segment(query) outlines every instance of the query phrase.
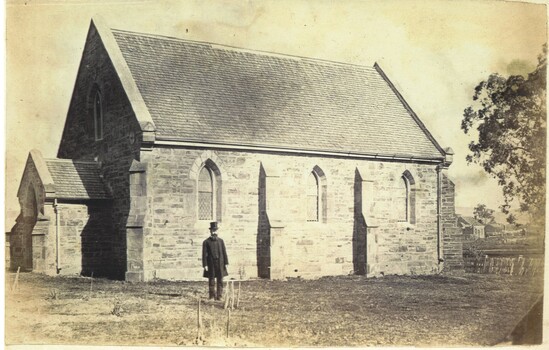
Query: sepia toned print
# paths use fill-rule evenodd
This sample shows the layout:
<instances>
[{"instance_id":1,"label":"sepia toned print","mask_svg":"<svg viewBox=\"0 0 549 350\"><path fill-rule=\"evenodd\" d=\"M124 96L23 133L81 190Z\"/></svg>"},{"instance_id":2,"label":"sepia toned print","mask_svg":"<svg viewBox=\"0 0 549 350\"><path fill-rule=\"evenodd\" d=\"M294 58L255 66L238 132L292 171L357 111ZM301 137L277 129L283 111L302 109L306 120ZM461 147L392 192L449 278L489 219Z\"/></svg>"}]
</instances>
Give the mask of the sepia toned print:
<instances>
[{"instance_id":1,"label":"sepia toned print","mask_svg":"<svg viewBox=\"0 0 549 350\"><path fill-rule=\"evenodd\" d=\"M432 2L350 2L335 6L323 2L235 3L216 1L204 4L161 2L107 2L102 5L70 3L78 16L62 21L64 29L77 28L82 34L75 49L65 50L58 38L47 38L58 46L54 56L44 56L72 79L50 76L51 85L65 86L65 109L59 108L58 95L48 103L51 86L37 87L37 99L16 98L26 83L40 75L22 71L25 60L39 67L34 48L12 40L19 35L39 36L30 18L38 19L53 33L59 30L44 17L47 12L64 20L68 4L8 4L8 95L8 139L21 139L23 126L39 120L48 135L39 141L24 140L25 152L7 145L7 181L18 185L6 194L6 343L11 344L43 344L193 346L482 346L542 343L544 213L545 151L532 151L531 145L545 142L546 17L535 14L544 6L532 4ZM503 16L520 14L522 21L504 41L496 39L498 32L478 25L479 18L498 26L493 13ZM404 11L412 5L426 10L413 16ZM33 110L28 119L9 114ZM72 69L59 53L71 56ZM524 50L507 52L518 45ZM289 27L278 36L271 33ZM289 8L291 17L280 14Z\"/></svg>"}]
</instances>

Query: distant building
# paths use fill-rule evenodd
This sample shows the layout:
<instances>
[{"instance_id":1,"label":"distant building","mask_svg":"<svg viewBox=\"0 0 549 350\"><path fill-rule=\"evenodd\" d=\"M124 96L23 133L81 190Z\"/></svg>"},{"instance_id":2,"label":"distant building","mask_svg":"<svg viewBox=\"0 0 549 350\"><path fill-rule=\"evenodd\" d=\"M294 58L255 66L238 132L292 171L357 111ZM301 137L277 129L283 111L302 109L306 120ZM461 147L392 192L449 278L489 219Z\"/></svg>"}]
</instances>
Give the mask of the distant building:
<instances>
[{"instance_id":1,"label":"distant building","mask_svg":"<svg viewBox=\"0 0 549 350\"><path fill-rule=\"evenodd\" d=\"M485 233L487 237L494 236L500 236L504 234L505 230L505 225L497 223L490 223L492 224L487 224L485 227Z\"/></svg>"},{"instance_id":2,"label":"distant building","mask_svg":"<svg viewBox=\"0 0 549 350\"><path fill-rule=\"evenodd\" d=\"M504 232L506 236L525 236L526 234L526 228L520 225L505 225L505 229Z\"/></svg>"},{"instance_id":3,"label":"distant building","mask_svg":"<svg viewBox=\"0 0 549 350\"><path fill-rule=\"evenodd\" d=\"M458 215L458 226L462 228L463 235L469 235L476 239L481 239L485 238L485 226L481 223L476 220L472 217Z\"/></svg>"}]
</instances>

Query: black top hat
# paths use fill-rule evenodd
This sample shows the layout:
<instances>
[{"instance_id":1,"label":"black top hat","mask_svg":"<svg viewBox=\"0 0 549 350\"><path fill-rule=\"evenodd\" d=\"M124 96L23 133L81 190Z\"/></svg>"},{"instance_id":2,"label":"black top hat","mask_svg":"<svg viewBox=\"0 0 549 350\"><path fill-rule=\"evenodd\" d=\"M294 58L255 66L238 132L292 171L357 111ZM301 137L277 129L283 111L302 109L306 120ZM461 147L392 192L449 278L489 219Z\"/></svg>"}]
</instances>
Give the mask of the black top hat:
<instances>
[{"instance_id":1,"label":"black top hat","mask_svg":"<svg viewBox=\"0 0 549 350\"><path fill-rule=\"evenodd\" d=\"M209 229L213 231L217 231L218 229L218 223L216 222L210 222L210 227Z\"/></svg>"}]
</instances>

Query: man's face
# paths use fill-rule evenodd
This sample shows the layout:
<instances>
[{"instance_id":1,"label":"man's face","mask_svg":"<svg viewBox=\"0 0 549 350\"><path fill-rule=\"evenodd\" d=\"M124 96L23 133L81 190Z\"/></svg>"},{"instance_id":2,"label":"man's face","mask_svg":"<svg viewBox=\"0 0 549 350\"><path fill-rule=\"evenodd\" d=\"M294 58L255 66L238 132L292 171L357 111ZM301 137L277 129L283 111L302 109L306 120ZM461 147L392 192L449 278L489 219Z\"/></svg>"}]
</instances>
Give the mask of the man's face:
<instances>
[{"instance_id":1,"label":"man's face","mask_svg":"<svg viewBox=\"0 0 549 350\"><path fill-rule=\"evenodd\" d=\"M217 230L210 229L211 235L216 237L217 235Z\"/></svg>"}]
</instances>

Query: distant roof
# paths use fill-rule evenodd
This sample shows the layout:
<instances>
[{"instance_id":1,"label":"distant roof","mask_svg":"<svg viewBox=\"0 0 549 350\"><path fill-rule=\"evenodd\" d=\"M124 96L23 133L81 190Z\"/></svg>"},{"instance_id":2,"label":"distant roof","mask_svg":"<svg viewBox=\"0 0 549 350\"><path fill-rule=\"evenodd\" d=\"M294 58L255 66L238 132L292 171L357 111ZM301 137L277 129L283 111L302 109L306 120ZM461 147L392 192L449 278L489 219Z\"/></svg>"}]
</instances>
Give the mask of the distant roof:
<instances>
[{"instance_id":1,"label":"distant roof","mask_svg":"<svg viewBox=\"0 0 549 350\"><path fill-rule=\"evenodd\" d=\"M434 159L442 158L442 150L383 74L376 68L244 50L212 44L116 30L111 30L154 122L158 139L240 145L278 147L305 150L345 152L391 156L405 156Z\"/></svg>"},{"instance_id":2,"label":"distant roof","mask_svg":"<svg viewBox=\"0 0 549 350\"><path fill-rule=\"evenodd\" d=\"M104 183L101 177L99 165L95 162L78 161L65 159L44 159L46 163L48 170L52 177L55 189L55 197L67 199L109 199L111 196Z\"/></svg>"},{"instance_id":3,"label":"distant roof","mask_svg":"<svg viewBox=\"0 0 549 350\"><path fill-rule=\"evenodd\" d=\"M505 226L504 224L496 223L489 223L491 224L487 224L486 227L495 228L504 228Z\"/></svg>"},{"instance_id":4,"label":"distant roof","mask_svg":"<svg viewBox=\"0 0 549 350\"><path fill-rule=\"evenodd\" d=\"M481 223L472 217L468 216L459 216L460 218L468 224L472 226L483 226L485 225Z\"/></svg>"}]
</instances>

